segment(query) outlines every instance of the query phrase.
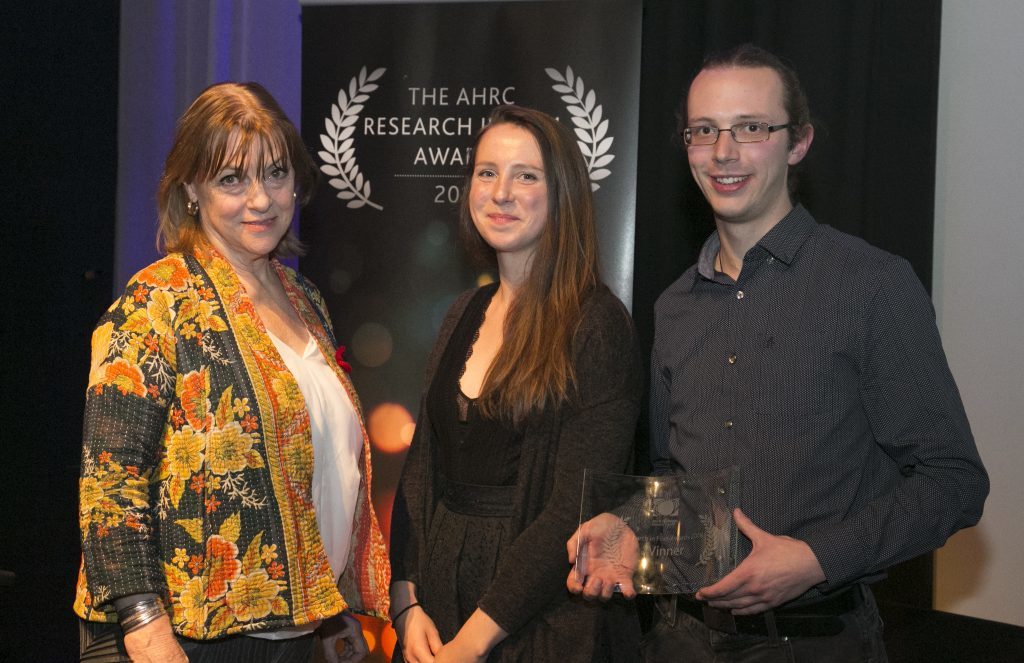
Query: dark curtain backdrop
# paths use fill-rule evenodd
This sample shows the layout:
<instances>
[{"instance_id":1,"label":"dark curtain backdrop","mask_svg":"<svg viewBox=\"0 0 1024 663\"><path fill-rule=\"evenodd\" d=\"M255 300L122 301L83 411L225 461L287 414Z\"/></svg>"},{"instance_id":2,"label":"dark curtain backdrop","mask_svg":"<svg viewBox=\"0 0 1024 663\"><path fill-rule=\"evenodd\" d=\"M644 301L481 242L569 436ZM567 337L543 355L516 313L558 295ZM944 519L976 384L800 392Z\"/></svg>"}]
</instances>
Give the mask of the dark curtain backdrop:
<instances>
[{"instance_id":1,"label":"dark curtain backdrop","mask_svg":"<svg viewBox=\"0 0 1024 663\"><path fill-rule=\"evenodd\" d=\"M690 175L681 143L675 135L678 108L688 82L698 70L704 54L749 41L778 53L798 72L808 93L817 136L801 170L798 197L818 219L908 259L927 288L931 281L936 119L941 1L937 0L862 0L843 2L828 0L649 0L644 3L634 314L646 340L652 337L651 311L655 297L694 261L701 245L713 228L710 211Z\"/></svg>"},{"instance_id":2,"label":"dark curtain backdrop","mask_svg":"<svg viewBox=\"0 0 1024 663\"><path fill-rule=\"evenodd\" d=\"M6 133L4 150L11 172L3 189L10 235L3 244L4 288L0 346L5 350L0 420L0 569L17 571L19 584L0 588L0 661L75 661L77 627L70 609L78 557L76 506L82 408L91 329L121 283L113 283L118 89L118 3L5 2L0 10L5 55L3 116ZM909 258L927 287L930 279L940 1L824 0L648 0L644 6L634 312L643 339L650 344L653 299L693 261L701 242L712 228L709 214L689 176L682 149L675 139L675 110L704 52L751 39L782 54L798 68L808 88L819 131L805 169L803 199L819 219ZM897 589L923 605L930 606L930 566L903 577ZM270 72L251 71L250 78L261 79Z\"/></svg>"},{"instance_id":3,"label":"dark curtain backdrop","mask_svg":"<svg viewBox=\"0 0 1024 663\"><path fill-rule=\"evenodd\" d=\"M777 53L797 71L807 92L816 133L810 153L800 168L798 197L819 220L908 259L929 291L931 286L936 123L941 12L941 0L685 0L648 0L644 2L633 315L646 350L653 341L653 305L658 295L694 262L702 244L714 227L710 211L690 175L682 145L675 132L680 101L705 54L751 41ZM878 596L930 609L932 596L932 562L929 554L893 570L891 578L877 588ZM646 422L641 422L637 454L640 467L646 462Z\"/></svg>"}]
</instances>

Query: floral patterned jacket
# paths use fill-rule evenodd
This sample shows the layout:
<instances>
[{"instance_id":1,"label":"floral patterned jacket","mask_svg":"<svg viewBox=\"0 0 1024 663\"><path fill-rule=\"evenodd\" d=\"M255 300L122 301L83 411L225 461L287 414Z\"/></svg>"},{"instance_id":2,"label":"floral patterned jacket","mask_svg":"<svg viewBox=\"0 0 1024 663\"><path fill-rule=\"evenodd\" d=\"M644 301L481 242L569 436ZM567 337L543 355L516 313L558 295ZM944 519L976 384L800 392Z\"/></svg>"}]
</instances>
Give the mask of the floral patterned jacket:
<instances>
[{"instance_id":1,"label":"floral patterned jacket","mask_svg":"<svg viewBox=\"0 0 1024 663\"><path fill-rule=\"evenodd\" d=\"M337 587L324 550L311 500L313 458L309 419L301 394L228 261L210 248L201 248L193 255L171 254L139 272L99 322L92 339L92 363L86 401L79 515L83 553L74 609L87 620L116 622L112 598L153 591L164 598L177 634L203 640L241 632L273 630L325 618L347 609L382 617L387 615L390 571L383 539L368 493L371 477L369 440L363 428L362 475L349 560ZM291 301L361 415L361 408L350 379L332 358L335 350L323 300L314 287L276 260L273 265Z\"/></svg>"}]
</instances>

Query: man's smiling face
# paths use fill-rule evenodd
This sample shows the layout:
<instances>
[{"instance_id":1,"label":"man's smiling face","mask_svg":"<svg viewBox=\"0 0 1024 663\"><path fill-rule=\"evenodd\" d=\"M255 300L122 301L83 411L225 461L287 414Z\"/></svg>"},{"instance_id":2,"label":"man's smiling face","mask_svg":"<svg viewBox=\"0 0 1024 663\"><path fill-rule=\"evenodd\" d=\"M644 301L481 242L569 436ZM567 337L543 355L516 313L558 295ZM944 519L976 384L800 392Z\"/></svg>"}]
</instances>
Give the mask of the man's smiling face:
<instances>
[{"instance_id":1,"label":"man's smiling face","mask_svg":"<svg viewBox=\"0 0 1024 663\"><path fill-rule=\"evenodd\" d=\"M810 131L791 145L791 129L773 132L766 142L738 143L729 131L722 130L715 145L687 146L687 154L692 174L712 208L717 222L729 224L751 224L768 230L792 209L788 188L788 170L805 156L813 135ZM725 129L744 122L763 122L773 126L790 122L784 107L782 82L778 74L770 68L727 67L706 69L700 72L691 85L687 103L687 127L709 126Z\"/></svg>"}]
</instances>

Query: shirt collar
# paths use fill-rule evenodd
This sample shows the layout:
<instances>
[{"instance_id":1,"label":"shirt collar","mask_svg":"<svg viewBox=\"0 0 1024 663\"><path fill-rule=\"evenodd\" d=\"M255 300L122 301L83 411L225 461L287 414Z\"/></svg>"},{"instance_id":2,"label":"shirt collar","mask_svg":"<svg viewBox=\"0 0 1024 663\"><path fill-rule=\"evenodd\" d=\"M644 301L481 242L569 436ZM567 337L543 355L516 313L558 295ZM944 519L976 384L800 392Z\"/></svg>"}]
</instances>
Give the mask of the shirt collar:
<instances>
[{"instance_id":1,"label":"shirt collar","mask_svg":"<svg viewBox=\"0 0 1024 663\"><path fill-rule=\"evenodd\" d=\"M800 248L816 227L817 223L810 213L802 205L798 204L756 244L778 260L789 266L793 261Z\"/></svg>"},{"instance_id":2,"label":"shirt collar","mask_svg":"<svg viewBox=\"0 0 1024 663\"><path fill-rule=\"evenodd\" d=\"M802 245L814 229L817 223L813 217L802 205L798 204L770 230L764 235L750 251L760 248L787 266L791 264ZM698 257L693 285L700 279L714 280L715 271L714 267L715 259L721 245L719 234L717 230L706 239Z\"/></svg>"}]
</instances>

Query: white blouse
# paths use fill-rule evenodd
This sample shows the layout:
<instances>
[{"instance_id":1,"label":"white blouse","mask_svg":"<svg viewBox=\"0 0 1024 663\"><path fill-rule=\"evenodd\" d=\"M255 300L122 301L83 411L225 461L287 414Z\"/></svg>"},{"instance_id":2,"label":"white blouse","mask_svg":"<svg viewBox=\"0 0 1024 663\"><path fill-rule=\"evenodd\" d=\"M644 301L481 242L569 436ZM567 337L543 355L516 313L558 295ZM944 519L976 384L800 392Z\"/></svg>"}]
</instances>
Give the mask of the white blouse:
<instances>
[{"instance_id":1,"label":"white blouse","mask_svg":"<svg viewBox=\"0 0 1024 663\"><path fill-rule=\"evenodd\" d=\"M359 460L362 449L362 434L357 412L345 390L311 336L301 355L267 330L268 334L297 383L304 399L310 422L314 459L312 485L312 498L323 543L336 583L344 570L349 553L360 479ZM247 634L268 639L281 639L300 636L316 630L319 621L305 625L275 631Z\"/></svg>"}]
</instances>

